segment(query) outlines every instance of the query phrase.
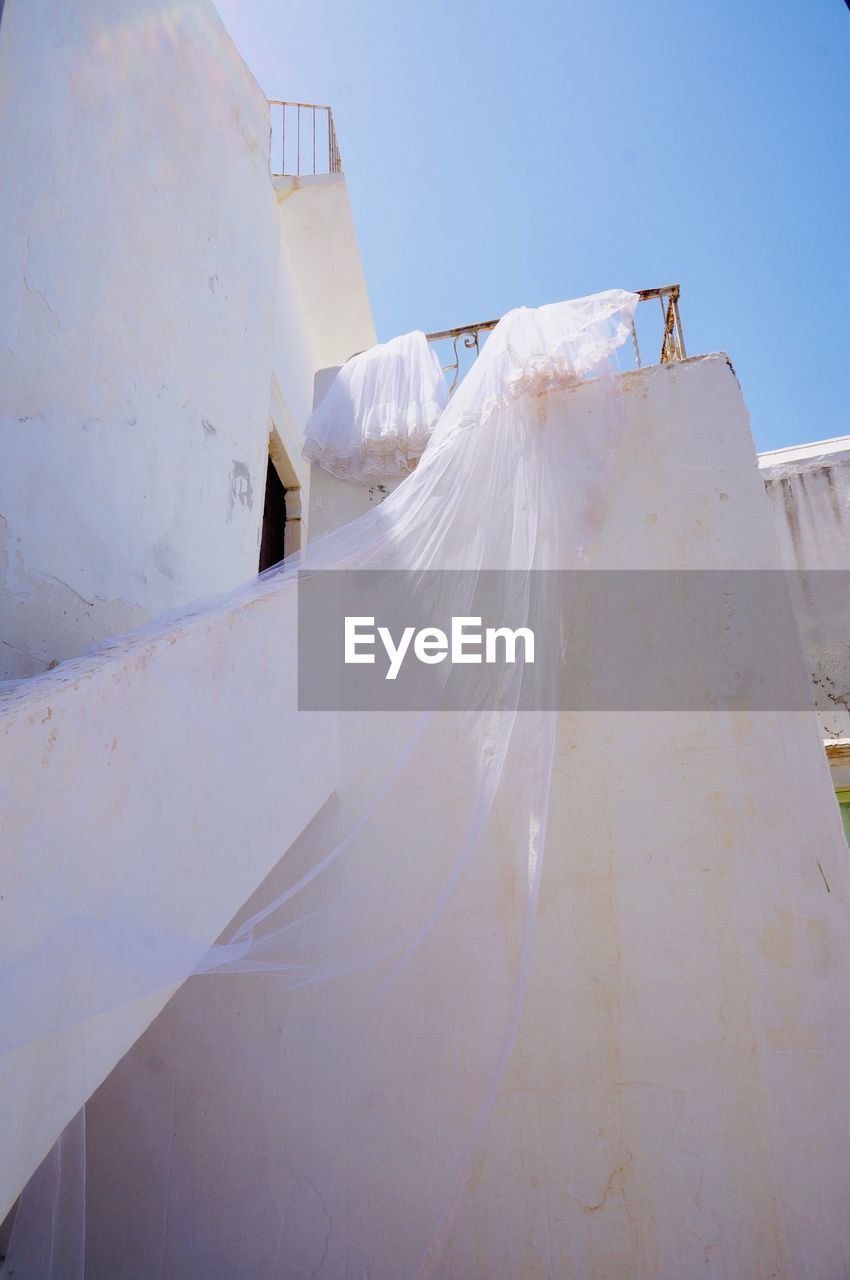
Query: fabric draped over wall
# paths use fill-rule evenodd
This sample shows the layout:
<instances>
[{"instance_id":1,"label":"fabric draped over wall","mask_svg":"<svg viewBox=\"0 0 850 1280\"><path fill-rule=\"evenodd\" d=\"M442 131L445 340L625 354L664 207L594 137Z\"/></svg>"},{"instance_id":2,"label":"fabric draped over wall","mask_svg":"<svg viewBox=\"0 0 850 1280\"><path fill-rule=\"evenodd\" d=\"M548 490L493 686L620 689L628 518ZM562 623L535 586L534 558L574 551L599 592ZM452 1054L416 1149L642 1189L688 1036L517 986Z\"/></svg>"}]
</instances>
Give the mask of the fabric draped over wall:
<instances>
[{"instance_id":1,"label":"fabric draped over wall","mask_svg":"<svg viewBox=\"0 0 850 1280\"><path fill-rule=\"evenodd\" d=\"M340 773L336 796L297 841L221 940L86 1107L85 1160L56 1151L25 1192L7 1273L19 1280L215 1280L219 1277L420 1280L441 1273L454 1224L463 1213L477 1145L502 1088L530 981L546 980L533 972L534 924L544 856L557 712L522 710L524 684L533 679L555 707L558 656L501 672L501 685L459 711L436 702L427 711L355 712L339 715ZM517 586L539 570L580 567L605 517L605 492L624 418L612 357L631 332L637 295L615 290L586 299L511 312L496 326L468 375L444 408L418 334L350 361L310 423L307 454L339 474L360 475L366 465L419 466L381 505L267 573L231 601L310 587L308 575L327 569L404 570L405 590L415 591L416 573L456 568L471 572L440 577L441 609L451 615L475 614L477 573L510 569L510 608L517 618ZM589 439L570 389L586 378L606 409L604 437ZM37 1222L61 1264L46 1272ZM165 986L168 943L150 972ZM343 430L335 414L348 397L355 406ZM222 732L196 709L197 733Z\"/></svg>"},{"instance_id":2,"label":"fabric draped over wall","mask_svg":"<svg viewBox=\"0 0 850 1280\"><path fill-rule=\"evenodd\" d=\"M341 369L305 426L303 456L338 477L346 480L391 479L408 474L417 464L447 403L448 393L439 360L422 331L415 331L353 356Z\"/></svg>"}]
</instances>

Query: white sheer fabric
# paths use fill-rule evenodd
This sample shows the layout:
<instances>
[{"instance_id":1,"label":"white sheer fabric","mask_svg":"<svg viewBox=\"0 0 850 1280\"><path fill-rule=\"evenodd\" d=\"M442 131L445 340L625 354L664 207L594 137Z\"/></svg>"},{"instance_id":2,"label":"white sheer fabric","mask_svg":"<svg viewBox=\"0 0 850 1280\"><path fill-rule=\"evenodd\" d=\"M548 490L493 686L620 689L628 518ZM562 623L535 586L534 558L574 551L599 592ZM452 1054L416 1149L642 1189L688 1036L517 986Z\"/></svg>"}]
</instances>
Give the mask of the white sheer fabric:
<instances>
[{"instance_id":1,"label":"white sheer fabric","mask_svg":"<svg viewBox=\"0 0 850 1280\"><path fill-rule=\"evenodd\" d=\"M342 479L354 480L399 478L413 469L422 454L446 404L449 394L437 355L421 331L413 331L354 356L342 367L305 427L304 457Z\"/></svg>"},{"instance_id":2,"label":"white sheer fabric","mask_svg":"<svg viewBox=\"0 0 850 1280\"><path fill-rule=\"evenodd\" d=\"M547 391L571 386L605 368L611 356L632 334L637 294L611 289L593 296L532 308L521 307L506 313L485 344L486 357L477 360L459 387L446 418L454 425L483 424L496 408L506 407L522 396L539 397Z\"/></svg>"},{"instance_id":3,"label":"white sheer fabric","mask_svg":"<svg viewBox=\"0 0 850 1280\"><path fill-rule=\"evenodd\" d=\"M547 661L513 669L461 711L436 703L428 712L350 713L339 716L340 774L336 796L280 861L276 871L87 1106L86 1172L59 1150L26 1191L7 1273L19 1280L43 1280L44 1241L35 1249L34 1221L51 1237L51 1258L79 1259L84 1236L86 1265L54 1272L65 1280L341 1279L406 1280L474 1275L474 1260L452 1241L480 1137L499 1098L532 974L534 923L544 857L557 713L521 710L524 685L533 680L555 701L561 655L550 646ZM619 385L609 361L630 331L637 295L614 291L592 298L509 314L494 330L466 381L445 410L417 469L385 502L213 608L296 589L296 571L350 568L405 570L403 589L414 591L417 571L463 569L439 577L442 607L453 616L475 613L478 574L505 569L503 604L521 612L535 571L580 566L605 516L606 483L623 423ZM137 980L126 983L127 960L116 966L129 997L168 981L169 938L158 945L149 925L140 921ZM590 374L607 413L605 437L587 438L587 400L577 413L573 385ZM53 1006L36 985L15 1006L41 1001L47 1011L27 1023L45 1035ZM193 707L197 734L222 732ZM77 1217L66 1211L77 1189ZM75 1009L78 1019L101 1011Z\"/></svg>"}]
</instances>

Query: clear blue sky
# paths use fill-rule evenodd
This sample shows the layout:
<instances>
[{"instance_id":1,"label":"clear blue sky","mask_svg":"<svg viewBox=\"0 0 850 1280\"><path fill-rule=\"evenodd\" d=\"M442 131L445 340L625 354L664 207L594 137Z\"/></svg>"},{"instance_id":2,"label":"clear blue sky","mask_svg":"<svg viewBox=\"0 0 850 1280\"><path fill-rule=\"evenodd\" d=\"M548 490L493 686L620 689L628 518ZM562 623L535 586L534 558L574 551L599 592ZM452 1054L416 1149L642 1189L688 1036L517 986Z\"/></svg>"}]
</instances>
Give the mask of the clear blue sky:
<instances>
[{"instance_id":1,"label":"clear blue sky","mask_svg":"<svg viewBox=\"0 0 850 1280\"><path fill-rule=\"evenodd\" d=\"M332 104L379 338L417 328L433 330L489 318L518 305L534 305L613 287L638 288L679 281L688 353L727 350L741 379L759 449L850 433L847 384L850 320L847 234L850 227L850 12L843 0L678 0L511 0L437 0L415 4L407 0L216 0L236 44L269 97Z\"/></svg>"}]
</instances>

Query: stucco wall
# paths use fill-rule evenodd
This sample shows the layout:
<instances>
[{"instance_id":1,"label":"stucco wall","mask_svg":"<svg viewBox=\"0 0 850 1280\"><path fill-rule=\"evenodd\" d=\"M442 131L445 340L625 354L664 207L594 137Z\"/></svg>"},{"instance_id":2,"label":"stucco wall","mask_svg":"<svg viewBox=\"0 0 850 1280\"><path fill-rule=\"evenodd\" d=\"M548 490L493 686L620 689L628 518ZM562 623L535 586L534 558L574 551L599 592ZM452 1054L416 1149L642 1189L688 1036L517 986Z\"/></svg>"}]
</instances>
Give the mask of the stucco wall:
<instances>
[{"instance_id":1,"label":"stucco wall","mask_svg":"<svg viewBox=\"0 0 850 1280\"><path fill-rule=\"evenodd\" d=\"M771 500L782 566L789 570L850 572L850 436L760 454L759 462L767 493ZM850 738L850 610L847 578L815 572L803 579L790 575L796 612L825 738Z\"/></svg>"},{"instance_id":2,"label":"stucco wall","mask_svg":"<svg viewBox=\"0 0 850 1280\"><path fill-rule=\"evenodd\" d=\"M328 796L335 782L335 738L327 718L296 712L295 597L266 588L254 601L158 631L153 627L96 655L70 662L0 696L0 812L4 816L0 871L0 1135L0 1219L54 1139L159 1009ZM129 961L126 980L115 968L121 956Z\"/></svg>"},{"instance_id":3,"label":"stucco wall","mask_svg":"<svg viewBox=\"0 0 850 1280\"><path fill-rule=\"evenodd\" d=\"M451 1223L439 1274L448 1280L573 1275L588 1280L694 1280L702 1276L832 1280L850 1268L847 1076L850 1065L850 934L846 914L850 867L814 712L567 713L562 716L538 925L536 962L519 1041ZM272 977L202 979L184 987L89 1106L90 1176L98 1194L95 1275L144 1276L148 1244L176 1280L202 1259L209 1280L239 1271L334 1279L350 1270L345 1179L365 1179L387 1216L368 1242L371 1275L395 1279L398 1242L433 1227L417 1191L414 1151L427 1150L431 1134L383 1132L380 1081L351 1104L368 1118L356 1143L326 1129L323 1065L334 1042L328 1029L345 1022L346 985L330 982L311 989L309 1003L279 993ZM725 358L717 356L626 376L628 431L607 498L605 524L590 567L658 569L776 568L776 541L739 388ZM157 1180L144 1173L173 1132L192 1133L192 1187L203 1190L203 1221L189 1238L176 1214L153 1239L150 1224L165 1221ZM483 875L487 929L516 930L521 907L508 890L512 864L506 848L504 865ZM156 1143L137 1162L136 1076L155 1061ZM446 1044L445 1003L429 999L429 969L423 965L413 982L409 1017ZM264 1221L255 1179L292 1154L294 1172L286 1204ZM460 973L482 909L473 891L473 915L434 964ZM483 991L451 1011L454 1033L482 1016ZM442 812L433 813L433 855L450 858ZM405 796L399 796L387 826L405 830ZM263 897L291 879L291 867L275 869ZM341 751L364 752L363 741L346 742L343 716ZM174 1063L193 1088L173 1091ZM602 431L591 415L582 420L590 440ZM372 1145L394 1158L369 1161Z\"/></svg>"},{"instance_id":4,"label":"stucco wall","mask_svg":"<svg viewBox=\"0 0 850 1280\"><path fill-rule=\"evenodd\" d=\"M268 177L268 113L264 97L236 53L210 0L190 0L178 7L153 0L8 0L0 30L0 170L9 176L0 213L0 506L5 546L5 591L1 636L6 674L25 674L85 648L94 636L125 628L169 606L231 586L255 570L263 489L277 240L274 197Z\"/></svg>"},{"instance_id":5,"label":"stucco wall","mask_svg":"<svg viewBox=\"0 0 850 1280\"><path fill-rule=\"evenodd\" d=\"M0 676L25 676L179 603L228 588L256 571L267 448L273 366L297 430L306 415L303 392L326 357L308 335L304 309L310 278L297 287L290 279L308 241L340 230L328 205L348 204L343 180L329 193L317 191L279 269L278 248L292 218L279 207L268 173L269 119L265 98L241 61L209 0L189 0L178 7L158 0L8 0L0 30L0 168L8 177L0 216ZM364 285L353 305L345 303L346 271L317 280L309 320L314 329L325 318L332 331L349 322L367 343L374 338ZM356 275L360 269L349 209L340 245L328 256Z\"/></svg>"},{"instance_id":6,"label":"stucco wall","mask_svg":"<svg viewBox=\"0 0 850 1280\"><path fill-rule=\"evenodd\" d=\"M0 171L11 176L0 211L0 679L30 676L174 606L228 589L256 573L270 430L284 482L310 486L299 442L317 368L375 340L344 179L273 185L268 173L269 107L207 0L7 0L0 29ZM0 713L3 961L25 959L59 921L95 916L114 896L129 895L155 930L172 927L195 951L213 938L329 791L334 764L325 729L288 731L293 669L279 664L291 619L248 611L259 630L255 649L241 621L169 631L165 641L136 638L5 696ZM64 1123L164 1002L171 987L152 979L153 991L2 1056L3 1170L0 1200L5 1205ZM57 958L43 985L60 1002L88 989L79 969ZM170 810L168 837L152 830ZM180 952L178 978L192 967Z\"/></svg>"},{"instance_id":7,"label":"stucco wall","mask_svg":"<svg viewBox=\"0 0 850 1280\"><path fill-rule=\"evenodd\" d=\"M304 461L301 455L302 427L339 367L352 355L373 346L377 340L345 181L342 174L273 179L278 199L282 249L278 270L278 296L276 312L272 417L301 485L301 515L310 536L315 538L347 522L385 494L386 489L343 482Z\"/></svg>"}]
</instances>

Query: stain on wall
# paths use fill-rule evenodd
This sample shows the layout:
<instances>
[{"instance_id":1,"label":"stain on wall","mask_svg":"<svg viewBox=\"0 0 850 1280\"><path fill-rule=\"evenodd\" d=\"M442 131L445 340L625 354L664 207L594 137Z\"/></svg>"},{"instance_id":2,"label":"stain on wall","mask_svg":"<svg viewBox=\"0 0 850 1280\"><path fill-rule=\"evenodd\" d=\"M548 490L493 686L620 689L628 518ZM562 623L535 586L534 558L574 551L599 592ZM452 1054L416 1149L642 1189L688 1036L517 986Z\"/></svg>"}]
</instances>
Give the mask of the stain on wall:
<instances>
[{"instance_id":1,"label":"stain on wall","mask_svg":"<svg viewBox=\"0 0 850 1280\"><path fill-rule=\"evenodd\" d=\"M247 510L253 509L253 484L250 470L247 464L235 460L232 465L230 476L230 486L228 500L228 521L232 520L235 510L238 506Z\"/></svg>"}]
</instances>

